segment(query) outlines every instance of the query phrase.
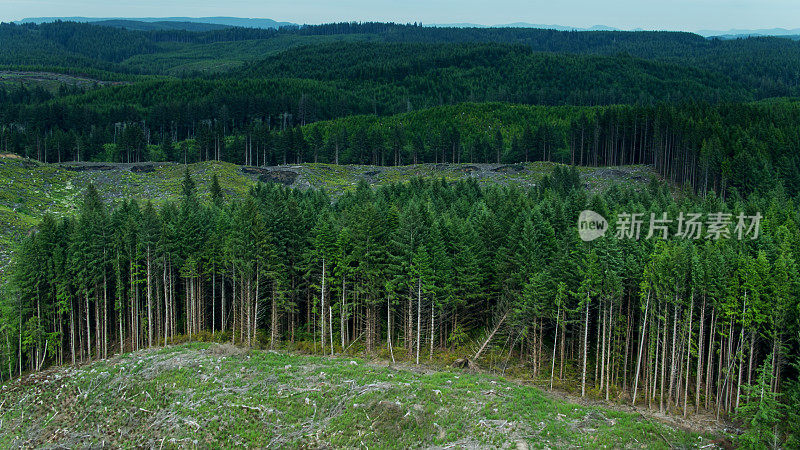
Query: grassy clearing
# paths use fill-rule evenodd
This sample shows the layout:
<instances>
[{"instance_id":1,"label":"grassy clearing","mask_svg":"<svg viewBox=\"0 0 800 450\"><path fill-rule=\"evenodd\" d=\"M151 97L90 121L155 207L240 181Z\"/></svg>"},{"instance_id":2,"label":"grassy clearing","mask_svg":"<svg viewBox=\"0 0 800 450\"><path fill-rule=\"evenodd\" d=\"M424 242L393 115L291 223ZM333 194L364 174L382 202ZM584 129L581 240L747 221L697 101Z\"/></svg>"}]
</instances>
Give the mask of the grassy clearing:
<instances>
[{"instance_id":1,"label":"grassy clearing","mask_svg":"<svg viewBox=\"0 0 800 450\"><path fill-rule=\"evenodd\" d=\"M699 447L708 444L711 437L675 430L629 413L569 403L543 395L538 389L493 376L455 371L433 371L375 365L359 359L301 356L278 352L242 349L226 344L193 343L127 354L77 368L55 368L17 380L0 389L0 446L162 446L251 446L403 448L408 447L478 447L535 448L597 447L634 448Z\"/></svg>"}]
</instances>

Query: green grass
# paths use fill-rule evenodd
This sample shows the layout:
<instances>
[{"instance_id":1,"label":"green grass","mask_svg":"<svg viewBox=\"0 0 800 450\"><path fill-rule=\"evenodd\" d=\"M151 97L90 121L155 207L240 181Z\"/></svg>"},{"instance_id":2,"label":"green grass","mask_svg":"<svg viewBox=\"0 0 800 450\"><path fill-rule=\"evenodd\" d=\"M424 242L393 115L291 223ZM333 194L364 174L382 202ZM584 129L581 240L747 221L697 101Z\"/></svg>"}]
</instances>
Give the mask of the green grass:
<instances>
[{"instance_id":1,"label":"green grass","mask_svg":"<svg viewBox=\"0 0 800 450\"><path fill-rule=\"evenodd\" d=\"M435 371L388 367L357 359L302 356L278 352L239 349L229 345L194 343L126 354L79 368L56 368L14 381L0 389L0 447L35 446L99 446L128 447L151 446L245 446L405 448L423 446L504 447L562 448L566 447L665 448L669 445L699 448L713 437L679 431L630 413L570 403L500 377L456 371Z\"/></svg>"}]
</instances>

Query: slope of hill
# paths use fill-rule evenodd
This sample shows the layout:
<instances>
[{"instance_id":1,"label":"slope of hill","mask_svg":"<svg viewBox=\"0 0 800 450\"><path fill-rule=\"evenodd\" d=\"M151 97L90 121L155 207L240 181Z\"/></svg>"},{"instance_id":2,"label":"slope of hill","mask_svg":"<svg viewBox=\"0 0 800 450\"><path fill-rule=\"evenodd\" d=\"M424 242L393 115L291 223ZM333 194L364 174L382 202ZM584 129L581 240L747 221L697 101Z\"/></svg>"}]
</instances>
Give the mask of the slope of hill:
<instances>
[{"instance_id":1,"label":"slope of hill","mask_svg":"<svg viewBox=\"0 0 800 450\"><path fill-rule=\"evenodd\" d=\"M640 414L569 403L536 389L494 375L386 366L345 357L329 358L291 355L283 352L238 349L229 345L195 343L131 353L75 368L54 368L19 379L0 388L0 422L0 446L74 446L151 447L173 446L300 447L416 447L507 448L550 447L683 448L711 446L712 435L684 431L656 423Z\"/></svg>"}]
</instances>

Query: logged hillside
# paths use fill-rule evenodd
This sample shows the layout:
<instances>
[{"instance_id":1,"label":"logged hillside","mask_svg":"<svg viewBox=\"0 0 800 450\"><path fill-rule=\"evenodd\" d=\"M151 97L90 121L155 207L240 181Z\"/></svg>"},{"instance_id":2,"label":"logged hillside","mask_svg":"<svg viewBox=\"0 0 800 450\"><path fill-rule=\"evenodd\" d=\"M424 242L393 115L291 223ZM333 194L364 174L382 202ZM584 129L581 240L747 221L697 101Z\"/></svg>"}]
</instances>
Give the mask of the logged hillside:
<instances>
[{"instance_id":1,"label":"logged hillside","mask_svg":"<svg viewBox=\"0 0 800 450\"><path fill-rule=\"evenodd\" d=\"M546 447L686 448L712 445L713 435L689 432L665 426L639 414L571 403L498 376L373 364L360 359L297 356L281 352L239 349L229 344L192 344L135 352L74 368L56 368L23 377L0 388L0 447L78 446L147 447L177 446L272 447L356 447L513 448Z\"/></svg>"}]
</instances>

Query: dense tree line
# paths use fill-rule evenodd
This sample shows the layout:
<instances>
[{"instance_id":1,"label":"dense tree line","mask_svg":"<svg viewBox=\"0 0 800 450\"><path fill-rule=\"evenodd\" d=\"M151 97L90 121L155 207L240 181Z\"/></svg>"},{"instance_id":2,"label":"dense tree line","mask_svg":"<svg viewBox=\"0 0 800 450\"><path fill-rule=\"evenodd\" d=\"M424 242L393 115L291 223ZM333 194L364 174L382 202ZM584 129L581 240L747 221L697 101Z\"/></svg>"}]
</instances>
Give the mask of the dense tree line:
<instances>
[{"instance_id":1,"label":"dense tree line","mask_svg":"<svg viewBox=\"0 0 800 450\"><path fill-rule=\"evenodd\" d=\"M800 119L800 110L795 102L775 102L710 105L687 103L676 105L597 107L593 108L508 106L499 104L461 105L413 112L392 117L360 116L313 124L303 128L298 150L290 150L288 159L272 158L272 162L316 161L319 153L323 162L388 165L426 162L443 163L515 163L525 161L552 161L578 165L607 166L638 164L653 165L664 178L689 186L697 193L704 195L712 190L725 196L733 189L745 195L755 191L768 192L781 185L792 197L800 190L800 161L796 151L800 144L800 138L795 125Z\"/></svg>"},{"instance_id":2,"label":"dense tree line","mask_svg":"<svg viewBox=\"0 0 800 450\"><path fill-rule=\"evenodd\" d=\"M398 165L422 163L514 163L534 161L549 161L592 166L651 164L665 178L690 187L697 193L768 192L781 185L791 197L800 192L800 137L796 125L800 119L800 109L795 101L710 105L687 103L679 105L588 107L534 107L497 104L466 104L436 108L392 116L361 115L313 123L317 119L369 108L355 97L340 97L341 92L308 82L252 81L231 84L228 91L212 82L198 81L189 85L153 81L137 92L153 113L144 116L122 103L111 103L103 115L109 123L103 127L100 113L83 116L79 110L62 109L56 105L25 122L0 127L0 149L49 162L98 160L124 162L155 160L190 162L213 159L248 165L269 165L307 163ZM194 103L195 111L184 110L177 99L192 92L206 92L208 101ZM169 104L150 103L145 93L163 93L177 100ZM6 92L0 89L0 98L48 95L45 91ZM85 94L100 98L114 98L114 87ZM9 101L0 112L13 110L19 106ZM318 97L305 96L308 88L317 88ZM259 96L245 95L255 89Z\"/></svg>"},{"instance_id":3,"label":"dense tree line","mask_svg":"<svg viewBox=\"0 0 800 450\"><path fill-rule=\"evenodd\" d=\"M733 80L752 87L760 98L789 95L797 89L800 43L790 39L775 37L753 37L741 39L707 39L695 34L682 32L648 31L633 32L617 31L565 31L512 27L473 28L423 27L419 24L367 23L342 23L305 26L294 32L311 35L360 34L380 36L387 42L448 43L488 42L525 45L536 51L562 53L612 55L621 53L644 59L674 63L724 74Z\"/></svg>"},{"instance_id":4,"label":"dense tree line","mask_svg":"<svg viewBox=\"0 0 800 450\"><path fill-rule=\"evenodd\" d=\"M713 102L743 100L753 97L745 86L732 81L727 76L671 63L655 62L623 55L584 55L535 52L529 46L500 44L454 44L339 42L293 48L255 64L249 71L248 76L296 77L330 81L350 91L366 91L377 100L379 114L403 111L410 106L417 108L464 101L504 101L516 103L553 105L562 104L585 105L693 100Z\"/></svg>"},{"instance_id":5,"label":"dense tree line","mask_svg":"<svg viewBox=\"0 0 800 450\"><path fill-rule=\"evenodd\" d=\"M418 180L373 190L365 184L333 201L323 192L259 185L242 201L227 200L215 179L208 202L201 201L187 170L181 202L157 206L129 201L108 207L90 185L79 213L75 218L46 218L15 252L12 283L3 297L0 361L4 378L55 363L75 363L171 342L215 336L238 344L271 346L296 345L325 355L355 347L390 358L420 361L450 351L489 361L519 360L534 378L580 389L581 395L615 398L685 415L700 411L741 415L753 429L782 439L795 425L776 421L791 410L778 409L770 420L751 414L759 398L790 399L797 395L798 314L800 237L796 204L781 195L724 201L718 197L674 199L668 190L654 186L642 192L614 187L603 195L589 196L581 186L577 171L559 168L535 190ZM669 224L670 239L646 238L635 240L612 234L588 244L577 238L576 217L586 207L612 219L623 212L676 216L681 212L764 214L758 239L737 239L734 228L726 240L677 238L677 223Z\"/></svg>"}]
</instances>

